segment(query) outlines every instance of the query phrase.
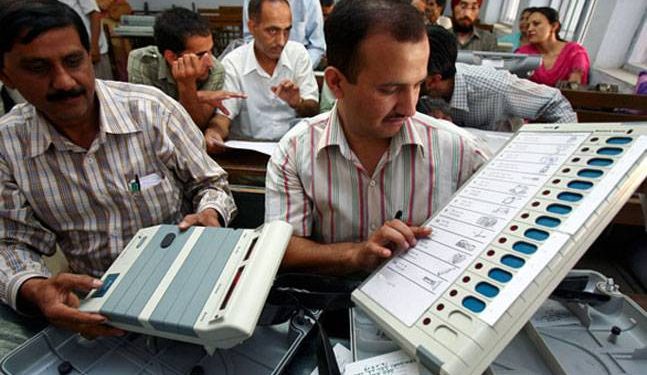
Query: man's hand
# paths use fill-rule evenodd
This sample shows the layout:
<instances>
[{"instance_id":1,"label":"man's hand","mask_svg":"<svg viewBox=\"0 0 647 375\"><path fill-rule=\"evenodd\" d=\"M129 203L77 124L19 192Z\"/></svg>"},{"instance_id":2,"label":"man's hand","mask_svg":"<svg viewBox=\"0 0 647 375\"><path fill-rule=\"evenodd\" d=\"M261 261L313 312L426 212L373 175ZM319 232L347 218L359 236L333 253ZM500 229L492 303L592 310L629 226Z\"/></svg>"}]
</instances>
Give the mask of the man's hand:
<instances>
[{"instance_id":1,"label":"man's hand","mask_svg":"<svg viewBox=\"0 0 647 375\"><path fill-rule=\"evenodd\" d=\"M206 129L204 134L205 138L207 153L210 154L216 154L221 153L225 151L224 141L218 130L212 127Z\"/></svg>"},{"instance_id":2,"label":"man's hand","mask_svg":"<svg viewBox=\"0 0 647 375\"><path fill-rule=\"evenodd\" d=\"M186 215L183 219L179 224L179 229L183 231L194 225L202 226L215 227L221 227L219 219L219 215L215 209L211 208L207 208L199 213Z\"/></svg>"},{"instance_id":3,"label":"man's hand","mask_svg":"<svg viewBox=\"0 0 647 375\"><path fill-rule=\"evenodd\" d=\"M272 92L288 104L292 108L296 109L302 101L299 88L295 83L290 80L283 80L279 85L271 87Z\"/></svg>"},{"instance_id":4,"label":"man's hand","mask_svg":"<svg viewBox=\"0 0 647 375\"><path fill-rule=\"evenodd\" d=\"M186 54L180 57L172 63L171 72L173 77L179 86L196 86L199 79L208 73L208 71L212 64L211 55L207 53L200 57L194 54Z\"/></svg>"},{"instance_id":5,"label":"man's hand","mask_svg":"<svg viewBox=\"0 0 647 375\"><path fill-rule=\"evenodd\" d=\"M22 284L19 293L19 298L37 308L51 324L61 328L77 332L88 338L94 338L98 336L120 336L124 334L122 330L104 325L107 318L99 314L79 312L79 299L73 290L87 291L102 286L101 281L86 275L79 275L67 273L62 273L47 279L39 278L29 279Z\"/></svg>"},{"instance_id":6,"label":"man's hand","mask_svg":"<svg viewBox=\"0 0 647 375\"><path fill-rule=\"evenodd\" d=\"M386 259L392 256L394 251L404 251L416 245L417 238L429 236L432 233L430 228L415 226L409 226L400 220L394 219L387 222L370 236L368 240L360 244L356 251L351 255L351 263L357 269L371 271L377 267Z\"/></svg>"},{"instance_id":7,"label":"man's hand","mask_svg":"<svg viewBox=\"0 0 647 375\"><path fill-rule=\"evenodd\" d=\"M216 91L198 91L197 93L198 99L201 103L209 105L220 110L223 114L228 115L230 114L226 107L221 103L225 100L233 98L240 98L244 99L247 98L247 94L220 90Z\"/></svg>"}]
</instances>

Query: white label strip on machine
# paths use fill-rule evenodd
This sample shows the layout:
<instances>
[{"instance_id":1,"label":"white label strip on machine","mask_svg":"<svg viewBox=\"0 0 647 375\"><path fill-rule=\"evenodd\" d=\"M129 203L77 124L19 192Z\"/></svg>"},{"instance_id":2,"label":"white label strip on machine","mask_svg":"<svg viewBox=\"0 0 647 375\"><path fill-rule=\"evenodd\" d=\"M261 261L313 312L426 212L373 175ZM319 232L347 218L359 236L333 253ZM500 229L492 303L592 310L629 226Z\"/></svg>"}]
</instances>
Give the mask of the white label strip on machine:
<instances>
[{"instance_id":1,"label":"white label strip on machine","mask_svg":"<svg viewBox=\"0 0 647 375\"><path fill-rule=\"evenodd\" d=\"M389 262L361 287L362 291L407 326L412 326L428 308L434 304L476 258L480 255L508 221L515 217L519 212L557 170L572 155L591 133L587 132L560 134L543 134L539 132L520 134L471 180L469 188L461 190L439 214L426 224L432 231L430 238L418 240L418 245ZM500 313L500 307L493 306L486 323L493 324ZM534 268L540 269L554 256L554 252L541 259ZM559 248L559 244L550 241L543 245ZM515 290L515 295L524 290L520 287Z\"/></svg>"}]
</instances>

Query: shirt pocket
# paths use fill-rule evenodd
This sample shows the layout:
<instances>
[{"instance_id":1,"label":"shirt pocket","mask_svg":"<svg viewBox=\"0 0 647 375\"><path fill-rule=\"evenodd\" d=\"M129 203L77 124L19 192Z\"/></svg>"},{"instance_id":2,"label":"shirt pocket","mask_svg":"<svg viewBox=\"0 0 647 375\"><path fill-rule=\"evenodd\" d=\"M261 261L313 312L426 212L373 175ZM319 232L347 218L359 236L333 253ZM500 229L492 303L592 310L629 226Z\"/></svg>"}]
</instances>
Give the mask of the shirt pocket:
<instances>
[{"instance_id":1,"label":"shirt pocket","mask_svg":"<svg viewBox=\"0 0 647 375\"><path fill-rule=\"evenodd\" d=\"M142 227L163 224L175 224L182 218L182 189L174 180L159 172L154 172L139 178L140 182L139 191L131 191L130 198L132 207L138 211L135 214L139 217L139 221ZM154 183L149 183L141 182L146 180L156 173L159 179Z\"/></svg>"}]
</instances>

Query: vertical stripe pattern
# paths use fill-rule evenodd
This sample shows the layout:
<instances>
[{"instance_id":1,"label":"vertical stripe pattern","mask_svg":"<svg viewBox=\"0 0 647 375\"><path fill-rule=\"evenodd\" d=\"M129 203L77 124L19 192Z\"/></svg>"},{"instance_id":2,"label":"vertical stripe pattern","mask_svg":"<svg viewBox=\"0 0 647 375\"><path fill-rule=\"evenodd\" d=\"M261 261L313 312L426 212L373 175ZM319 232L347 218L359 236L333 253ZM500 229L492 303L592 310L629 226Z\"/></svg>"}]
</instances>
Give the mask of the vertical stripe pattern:
<instances>
[{"instance_id":1,"label":"vertical stripe pattern","mask_svg":"<svg viewBox=\"0 0 647 375\"><path fill-rule=\"evenodd\" d=\"M57 244L65 254L72 271L100 277L139 228L165 223L176 223L186 214L214 207L227 223L237 211L227 185L225 172L205 153L203 137L182 106L154 88L124 83L97 80L96 95L100 104L100 118L99 131L92 145L86 150L72 143L60 134L29 104L19 105L0 120L0 287L0 299L15 308L15 294L25 278L49 275L39 258L40 254L52 254ZM139 191L132 191L131 184L136 177L143 181L155 177L151 183L142 183Z\"/></svg>"},{"instance_id":2,"label":"vertical stripe pattern","mask_svg":"<svg viewBox=\"0 0 647 375\"><path fill-rule=\"evenodd\" d=\"M364 240L387 220L393 218L398 210L404 211L403 220L420 225L449 199L458 186L462 183L484 163L488 154L487 147L478 143L476 139L452 124L419 114L410 118L392 140L388 151L384 154L372 176L367 175L350 149L334 109L333 111L305 120L289 132L282 140L268 164L266 187L266 220L286 220L293 225L295 235L307 237L325 243ZM284 202L286 195L291 197L289 208Z\"/></svg>"}]
</instances>

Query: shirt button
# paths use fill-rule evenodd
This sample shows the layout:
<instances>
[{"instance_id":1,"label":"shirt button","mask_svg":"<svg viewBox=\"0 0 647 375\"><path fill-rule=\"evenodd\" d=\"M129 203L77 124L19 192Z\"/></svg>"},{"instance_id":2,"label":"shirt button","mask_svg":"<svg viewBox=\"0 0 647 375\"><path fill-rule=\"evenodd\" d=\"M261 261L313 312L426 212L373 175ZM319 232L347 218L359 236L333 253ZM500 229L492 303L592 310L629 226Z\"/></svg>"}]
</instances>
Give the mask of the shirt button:
<instances>
[{"instance_id":1,"label":"shirt button","mask_svg":"<svg viewBox=\"0 0 647 375\"><path fill-rule=\"evenodd\" d=\"M373 231L375 231L377 229L377 225L375 224L371 224L370 226L370 230Z\"/></svg>"},{"instance_id":2,"label":"shirt button","mask_svg":"<svg viewBox=\"0 0 647 375\"><path fill-rule=\"evenodd\" d=\"M369 182L369 186L371 187L375 187L376 183L374 180L372 180Z\"/></svg>"}]
</instances>

